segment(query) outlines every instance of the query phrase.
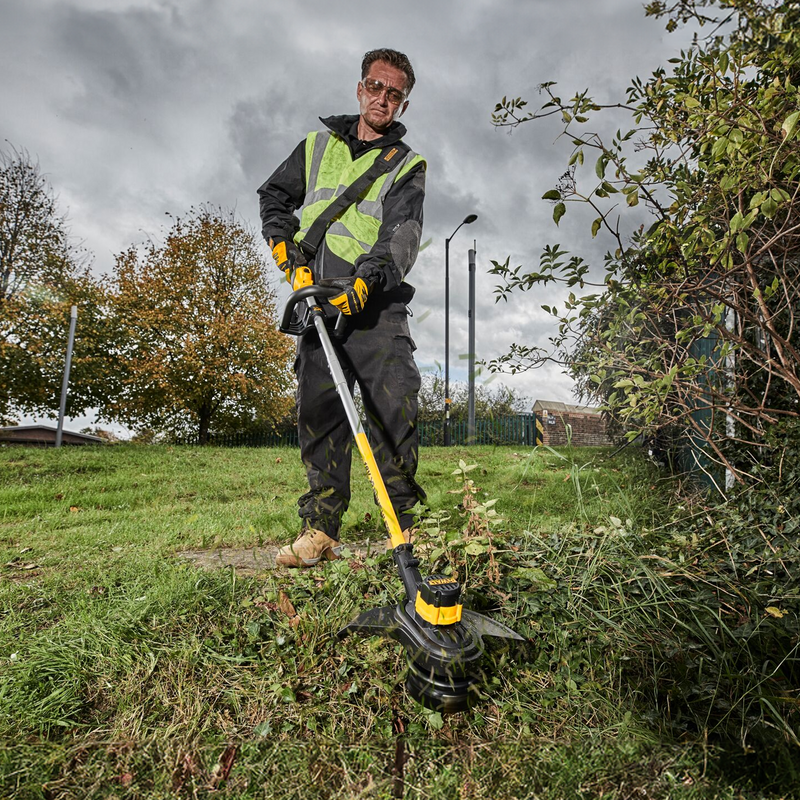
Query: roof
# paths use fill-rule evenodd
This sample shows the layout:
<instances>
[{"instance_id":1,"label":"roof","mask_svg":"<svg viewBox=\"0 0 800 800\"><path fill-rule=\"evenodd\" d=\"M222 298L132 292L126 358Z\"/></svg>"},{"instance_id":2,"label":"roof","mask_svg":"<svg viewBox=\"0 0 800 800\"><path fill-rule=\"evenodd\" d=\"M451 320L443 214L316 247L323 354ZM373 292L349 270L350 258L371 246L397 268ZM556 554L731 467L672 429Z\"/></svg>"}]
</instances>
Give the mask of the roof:
<instances>
[{"instance_id":1,"label":"roof","mask_svg":"<svg viewBox=\"0 0 800 800\"><path fill-rule=\"evenodd\" d=\"M57 427L37 424L33 425L12 426L0 428L0 443L10 443L48 445L55 443L57 431ZM62 444L102 444L104 440L96 436L66 430L62 430Z\"/></svg>"},{"instance_id":2,"label":"roof","mask_svg":"<svg viewBox=\"0 0 800 800\"><path fill-rule=\"evenodd\" d=\"M560 414L585 414L598 415L601 413L599 409L594 407L580 405L568 404L561 402L536 400L533 406L533 412L544 411Z\"/></svg>"}]
</instances>

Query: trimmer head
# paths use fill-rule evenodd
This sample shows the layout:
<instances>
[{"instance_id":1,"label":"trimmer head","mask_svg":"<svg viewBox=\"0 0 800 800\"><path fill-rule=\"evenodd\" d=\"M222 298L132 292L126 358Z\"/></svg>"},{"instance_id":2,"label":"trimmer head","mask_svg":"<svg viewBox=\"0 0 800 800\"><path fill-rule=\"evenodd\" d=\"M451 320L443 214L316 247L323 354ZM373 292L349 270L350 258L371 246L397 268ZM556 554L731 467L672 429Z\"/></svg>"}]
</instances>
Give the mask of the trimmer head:
<instances>
[{"instance_id":1,"label":"trimmer head","mask_svg":"<svg viewBox=\"0 0 800 800\"><path fill-rule=\"evenodd\" d=\"M447 713L463 712L470 706L479 677L478 664L484 653L482 637L487 635L519 640L525 639L505 625L462 607L460 602L461 588L457 582L445 576L435 575L422 579L416 569L418 562L413 556L411 544L395 548L394 557L406 586L407 598L403 604L369 610L361 614L338 632L339 638L355 633L368 636L379 634L400 641L406 652L409 667L405 685L412 697L428 708ZM409 591L409 573L415 574L414 592Z\"/></svg>"}]
</instances>

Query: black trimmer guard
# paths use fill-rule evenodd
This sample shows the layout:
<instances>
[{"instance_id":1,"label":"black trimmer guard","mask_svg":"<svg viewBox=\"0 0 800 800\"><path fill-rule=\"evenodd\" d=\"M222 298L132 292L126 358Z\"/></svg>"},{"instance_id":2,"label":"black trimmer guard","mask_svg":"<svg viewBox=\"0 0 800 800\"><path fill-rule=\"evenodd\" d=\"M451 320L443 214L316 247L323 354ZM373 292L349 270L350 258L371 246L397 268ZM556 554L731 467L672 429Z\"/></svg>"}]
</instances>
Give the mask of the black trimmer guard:
<instances>
[{"instance_id":1,"label":"black trimmer guard","mask_svg":"<svg viewBox=\"0 0 800 800\"><path fill-rule=\"evenodd\" d=\"M466 710L470 706L478 679L478 663L484 653L482 636L491 636L524 641L523 637L505 625L473 611L463 609L460 622L450 625L427 625L416 620L409 603L405 609L402 605L366 610L337 633L338 639L354 633L366 636L383 635L400 642L406 651L408 666L406 685L410 695L424 706L445 713L455 713Z\"/></svg>"}]
</instances>

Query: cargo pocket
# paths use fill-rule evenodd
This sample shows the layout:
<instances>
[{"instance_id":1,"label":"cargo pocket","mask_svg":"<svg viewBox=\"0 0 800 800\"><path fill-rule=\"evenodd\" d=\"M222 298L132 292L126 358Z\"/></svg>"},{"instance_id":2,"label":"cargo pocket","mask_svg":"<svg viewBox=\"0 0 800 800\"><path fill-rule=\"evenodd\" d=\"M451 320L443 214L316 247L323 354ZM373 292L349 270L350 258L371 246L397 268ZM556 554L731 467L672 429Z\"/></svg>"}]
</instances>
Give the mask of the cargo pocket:
<instances>
[{"instance_id":1,"label":"cargo pocket","mask_svg":"<svg viewBox=\"0 0 800 800\"><path fill-rule=\"evenodd\" d=\"M412 337L407 333L395 335L394 340L395 362L395 372L402 394L406 396L419 393L421 385L421 379L420 372L414 360L413 353L417 349Z\"/></svg>"}]
</instances>

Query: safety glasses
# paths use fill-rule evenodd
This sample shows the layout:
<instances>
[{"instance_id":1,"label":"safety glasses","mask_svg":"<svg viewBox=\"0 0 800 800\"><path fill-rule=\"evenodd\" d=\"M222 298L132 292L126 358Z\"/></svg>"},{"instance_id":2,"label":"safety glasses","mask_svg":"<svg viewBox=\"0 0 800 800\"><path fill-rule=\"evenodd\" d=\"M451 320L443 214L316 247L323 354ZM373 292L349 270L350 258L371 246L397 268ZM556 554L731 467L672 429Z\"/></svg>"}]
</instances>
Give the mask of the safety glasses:
<instances>
[{"instance_id":1,"label":"safety glasses","mask_svg":"<svg viewBox=\"0 0 800 800\"><path fill-rule=\"evenodd\" d=\"M362 85L371 96L379 96L385 91L389 103L396 106L403 102L405 98L405 93L396 88L388 86L379 80L371 78L363 78Z\"/></svg>"}]
</instances>

